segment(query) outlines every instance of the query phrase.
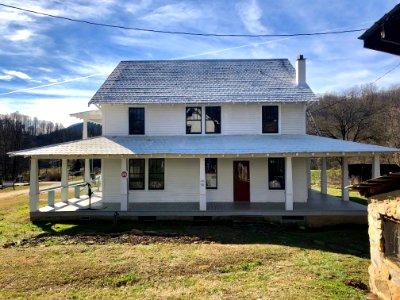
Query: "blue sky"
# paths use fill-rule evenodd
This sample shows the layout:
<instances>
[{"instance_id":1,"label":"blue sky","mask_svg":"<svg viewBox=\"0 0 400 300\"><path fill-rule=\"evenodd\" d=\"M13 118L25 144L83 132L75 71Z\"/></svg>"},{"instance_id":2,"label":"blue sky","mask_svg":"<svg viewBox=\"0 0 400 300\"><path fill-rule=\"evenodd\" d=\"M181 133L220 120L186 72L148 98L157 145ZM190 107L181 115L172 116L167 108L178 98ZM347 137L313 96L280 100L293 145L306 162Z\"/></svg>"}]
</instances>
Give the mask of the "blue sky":
<instances>
[{"instance_id":1,"label":"blue sky","mask_svg":"<svg viewBox=\"0 0 400 300\"><path fill-rule=\"evenodd\" d=\"M307 59L307 82L317 94L344 90L353 86L372 82L399 63L400 57L365 49L358 37L362 33L322 36L282 38L222 38L167 35L98 27L35 15L7 8L0 7L0 114L16 111L43 119L61 123L67 126L79 120L67 116L74 112L88 110L87 103L119 61L125 60L178 59L272 58L287 58L294 64L297 54L303 54ZM182 1L140 0L136 1L108 0L85 1L81 0L28 0L20 1L0 0L1 3L61 16L98 22L162 30L244 34L269 34L311 32L367 28L395 6L399 1L387 0L314 0L298 0ZM381 89L400 83L400 67L375 83Z\"/></svg>"}]
</instances>

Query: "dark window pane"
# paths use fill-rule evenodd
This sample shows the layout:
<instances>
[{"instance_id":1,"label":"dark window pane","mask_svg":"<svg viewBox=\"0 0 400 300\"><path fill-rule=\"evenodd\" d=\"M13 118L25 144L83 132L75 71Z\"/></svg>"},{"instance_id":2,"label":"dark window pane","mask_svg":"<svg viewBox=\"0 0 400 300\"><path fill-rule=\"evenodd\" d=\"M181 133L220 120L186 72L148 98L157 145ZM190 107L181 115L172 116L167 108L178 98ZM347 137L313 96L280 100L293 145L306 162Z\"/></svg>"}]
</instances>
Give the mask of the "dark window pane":
<instances>
[{"instance_id":1,"label":"dark window pane","mask_svg":"<svg viewBox=\"0 0 400 300\"><path fill-rule=\"evenodd\" d=\"M129 108L129 134L132 135L143 135L145 130L145 129L144 108Z\"/></svg>"},{"instance_id":2,"label":"dark window pane","mask_svg":"<svg viewBox=\"0 0 400 300\"><path fill-rule=\"evenodd\" d=\"M268 161L268 171L269 185L269 189L285 189L285 167L284 158L269 158Z\"/></svg>"},{"instance_id":3,"label":"dark window pane","mask_svg":"<svg viewBox=\"0 0 400 300\"><path fill-rule=\"evenodd\" d=\"M132 190L143 190L145 187L145 180L144 182L145 176L145 160L143 159L130 159L129 162L129 189Z\"/></svg>"},{"instance_id":4,"label":"dark window pane","mask_svg":"<svg viewBox=\"0 0 400 300\"><path fill-rule=\"evenodd\" d=\"M205 119L206 125L205 123L206 129L206 133L221 133L221 107L217 106L215 107L206 107L205 110L206 117Z\"/></svg>"},{"instance_id":5,"label":"dark window pane","mask_svg":"<svg viewBox=\"0 0 400 300\"><path fill-rule=\"evenodd\" d=\"M189 134L201 134L202 130L202 111L201 107L187 107L186 110L186 133Z\"/></svg>"},{"instance_id":6,"label":"dark window pane","mask_svg":"<svg viewBox=\"0 0 400 300\"><path fill-rule=\"evenodd\" d=\"M278 127L279 119L279 111L278 106L263 106L262 109L262 133L278 133L279 129Z\"/></svg>"},{"instance_id":7,"label":"dark window pane","mask_svg":"<svg viewBox=\"0 0 400 300\"><path fill-rule=\"evenodd\" d=\"M159 190L164 189L164 159L149 159L149 181L148 186L149 184L149 190Z\"/></svg>"},{"instance_id":8,"label":"dark window pane","mask_svg":"<svg viewBox=\"0 0 400 300\"><path fill-rule=\"evenodd\" d=\"M206 184L206 188L209 189L216 189L217 187L217 159L215 158L206 158L205 161Z\"/></svg>"}]
</instances>

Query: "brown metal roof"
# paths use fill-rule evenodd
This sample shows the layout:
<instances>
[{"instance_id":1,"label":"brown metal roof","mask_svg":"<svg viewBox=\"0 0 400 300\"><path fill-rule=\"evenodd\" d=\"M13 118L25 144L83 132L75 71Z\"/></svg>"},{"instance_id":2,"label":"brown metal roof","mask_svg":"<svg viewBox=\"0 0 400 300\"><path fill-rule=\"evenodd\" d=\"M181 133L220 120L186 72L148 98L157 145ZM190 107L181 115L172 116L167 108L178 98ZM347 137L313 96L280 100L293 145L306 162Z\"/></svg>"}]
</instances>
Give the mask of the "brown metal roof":
<instances>
[{"instance_id":1,"label":"brown metal roof","mask_svg":"<svg viewBox=\"0 0 400 300\"><path fill-rule=\"evenodd\" d=\"M358 191L362 196L369 197L398 190L400 190L400 172L398 173L390 173L386 175L365 181L358 184L353 185L349 188L352 190Z\"/></svg>"}]
</instances>

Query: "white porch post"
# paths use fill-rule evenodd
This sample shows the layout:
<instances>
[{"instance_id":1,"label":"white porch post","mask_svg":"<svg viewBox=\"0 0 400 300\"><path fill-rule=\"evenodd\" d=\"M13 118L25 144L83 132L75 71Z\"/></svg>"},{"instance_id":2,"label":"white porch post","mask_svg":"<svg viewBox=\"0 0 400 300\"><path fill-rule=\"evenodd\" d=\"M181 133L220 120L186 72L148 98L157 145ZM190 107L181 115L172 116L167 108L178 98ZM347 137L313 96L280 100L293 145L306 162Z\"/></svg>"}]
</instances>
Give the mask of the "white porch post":
<instances>
[{"instance_id":1,"label":"white porch post","mask_svg":"<svg viewBox=\"0 0 400 300\"><path fill-rule=\"evenodd\" d=\"M127 211L128 209L128 176L124 177L125 176L122 176L125 171L127 175L128 174L127 167L127 159L123 158L122 160L121 158L121 182L120 186L121 198L121 211Z\"/></svg>"},{"instance_id":2,"label":"white porch post","mask_svg":"<svg viewBox=\"0 0 400 300\"><path fill-rule=\"evenodd\" d=\"M63 202L67 202L68 200L68 174L67 163L67 159L62 159L61 166L61 187L62 185L61 194L61 201Z\"/></svg>"},{"instance_id":3,"label":"white porch post","mask_svg":"<svg viewBox=\"0 0 400 300\"><path fill-rule=\"evenodd\" d=\"M199 158L200 167L199 168L199 190L200 194L199 198L199 202L200 210L202 211L206 211L207 209L206 189L205 169L205 158Z\"/></svg>"},{"instance_id":4,"label":"white porch post","mask_svg":"<svg viewBox=\"0 0 400 300\"><path fill-rule=\"evenodd\" d=\"M372 172L372 178L380 177L381 176L380 169L380 159L379 155L374 155L373 159Z\"/></svg>"},{"instance_id":5,"label":"white porch post","mask_svg":"<svg viewBox=\"0 0 400 300\"><path fill-rule=\"evenodd\" d=\"M311 189L311 162L310 158L306 158L306 172L307 184L307 188L310 189Z\"/></svg>"},{"instance_id":6,"label":"white porch post","mask_svg":"<svg viewBox=\"0 0 400 300\"><path fill-rule=\"evenodd\" d=\"M83 119L83 128L82 135L82 139L87 139L88 137L88 129L87 120L85 119Z\"/></svg>"},{"instance_id":7,"label":"white porch post","mask_svg":"<svg viewBox=\"0 0 400 300\"><path fill-rule=\"evenodd\" d=\"M30 175L30 190L29 194L30 200L30 212L35 212L39 210L39 191L38 170L38 160L35 158L31 158Z\"/></svg>"},{"instance_id":8,"label":"white porch post","mask_svg":"<svg viewBox=\"0 0 400 300\"><path fill-rule=\"evenodd\" d=\"M322 158L321 159L321 193L326 195L327 193L327 162L325 157L324 157Z\"/></svg>"},{"instance_id":9,"label":"white porch post","mask_svg":"<svg viewBox=\"0 0 400 300\"><path fill-rule=\"evenodd\" d=\"M345 187L349 185L348 170L348 164L347 157L342 157L342 200L347 201L349 201L349 191Z\"/></svg>"},{"instance_id":10,"label":"white porch post","mask_svg":"<svg viewBox=\"0 0 400 300\"><path fill-rule=\"evenodd\" d=\"M285 170L285 209L288 210L293 210L293 180L292 161L292 157L286 157Z\"/></svg>"},{"instance_id":11,"label":"white porch post","mask_svg":"<svg viewBox=\"0 0 400 300\"><path fill-rule=\"evenodd\" d=\"M84 180L85 182L89 182L91 181L90 174L90 159L85 159L84 174Z\"/></svg>"}]
</instances>

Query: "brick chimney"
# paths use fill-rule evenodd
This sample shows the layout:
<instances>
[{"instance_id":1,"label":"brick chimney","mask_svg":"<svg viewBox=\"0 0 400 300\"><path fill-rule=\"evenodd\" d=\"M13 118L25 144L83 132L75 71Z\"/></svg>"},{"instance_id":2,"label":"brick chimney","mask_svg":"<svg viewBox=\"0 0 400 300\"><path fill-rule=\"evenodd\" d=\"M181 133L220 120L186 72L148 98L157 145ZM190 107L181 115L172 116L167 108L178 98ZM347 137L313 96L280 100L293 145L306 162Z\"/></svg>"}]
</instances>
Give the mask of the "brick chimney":
<instances>
[{"instance_id":1,"label":"brick chimney","mask_svg":"<svg viewBox=\"0 0 400 300\"><path fill-rule=\"evenodd\" d=\"M298 86L302 86L306 84L306 63L305 59L302 54L298 56L296 63L296 83Z\"/></svg>"}]
</instances>

